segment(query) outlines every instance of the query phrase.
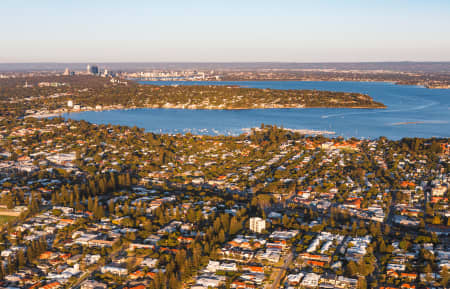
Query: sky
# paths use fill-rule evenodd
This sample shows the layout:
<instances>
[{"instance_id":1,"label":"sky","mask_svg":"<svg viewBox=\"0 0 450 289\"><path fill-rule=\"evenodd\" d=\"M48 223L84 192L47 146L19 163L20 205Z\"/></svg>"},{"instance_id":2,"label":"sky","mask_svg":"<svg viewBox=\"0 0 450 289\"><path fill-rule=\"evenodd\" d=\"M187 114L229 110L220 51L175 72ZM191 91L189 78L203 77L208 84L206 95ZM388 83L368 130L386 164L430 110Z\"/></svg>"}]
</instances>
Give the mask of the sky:
<instances>
[{"instance_id":1,"label":"sky","mask_svg":"<svg viewBox=\"0 0 450 289\"><path fill-rule=\"evenodd\" d=\"M155 1L119 0L0 0L0 62L348 62L371 61L450 61L450 0L291 0L255 0L165 0Z\"/></svg>"}]
</instances>

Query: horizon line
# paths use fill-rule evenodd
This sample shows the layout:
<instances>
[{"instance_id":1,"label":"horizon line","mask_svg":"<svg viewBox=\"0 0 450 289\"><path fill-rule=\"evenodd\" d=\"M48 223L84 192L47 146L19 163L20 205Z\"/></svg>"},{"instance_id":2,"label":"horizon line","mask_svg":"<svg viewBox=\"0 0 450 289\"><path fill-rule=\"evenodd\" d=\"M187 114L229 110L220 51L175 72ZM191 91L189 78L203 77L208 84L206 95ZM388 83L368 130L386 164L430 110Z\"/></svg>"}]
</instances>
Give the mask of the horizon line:
<instances>
[{"instance_id":1,"label":"horizon line","mask_svg":"<svg viewBox=\"0 0 450 289\"><path fill-rule=\"evenodd\" d=\"M374 61L310 61L312 62L306 61L98 61L100 62L94 61L40 61L18 62L4 62L0 61L0 64L74 64L97 63L115 63L119 64L124 63L187 63L185 64L194 63L218 63L222 64L233 63L270 63L303 64L310 64L347 63L450 63L450 60L422 60L418 61L414 60L378 60Z\"/></svg>"}]
</instances>

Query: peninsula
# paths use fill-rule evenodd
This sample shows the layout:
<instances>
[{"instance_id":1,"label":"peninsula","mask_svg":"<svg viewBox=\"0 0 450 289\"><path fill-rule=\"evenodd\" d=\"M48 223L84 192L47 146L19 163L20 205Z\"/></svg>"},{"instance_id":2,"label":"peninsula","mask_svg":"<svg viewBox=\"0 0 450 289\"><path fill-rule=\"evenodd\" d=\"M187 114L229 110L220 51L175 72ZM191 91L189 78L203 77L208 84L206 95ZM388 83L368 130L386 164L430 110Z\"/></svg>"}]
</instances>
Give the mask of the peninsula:
<instances>
[{"instance_id":1,"label":"peninsula","mask_svg":"<svg viewBox=\"0 0 450 289\"><path fill-rule=\"evenodd\" d=\"M106 78L91 76L56 76L44 78L40 77L7 79L0 80L0 101L2 105L0 111L0 116L16 115L16 117L49 115L73 111L100 110L134 108L166 108L189 109L258 109L281 108L352 108L375 109L386 108L384 104L375 101L368 95L357 93L310 90L281 90L248 88L236 86L166 86L144 85L130 81L125 81L118 78Z\"/></svg>"}]
</instances>

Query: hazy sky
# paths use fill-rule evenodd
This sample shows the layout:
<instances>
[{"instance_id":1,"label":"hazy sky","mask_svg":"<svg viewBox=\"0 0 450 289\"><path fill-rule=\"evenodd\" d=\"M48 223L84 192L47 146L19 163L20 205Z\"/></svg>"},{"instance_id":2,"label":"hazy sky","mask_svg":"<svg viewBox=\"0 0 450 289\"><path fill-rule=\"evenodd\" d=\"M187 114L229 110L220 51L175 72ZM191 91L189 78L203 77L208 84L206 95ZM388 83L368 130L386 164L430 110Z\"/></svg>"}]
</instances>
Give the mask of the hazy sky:
<instances>
[{"instance_id":1,"label":"hazy sky","mask_svg":"<svg viewBox=\"0 0 450 289\"><path fill-rule=\"evenodd\" d=\"M135 1L95 0L0 0L0 62L96 62L159 61L163 62L230 61L275 61L304 62L349 61L450 61L450 0L327 0L274 0L268 1L236 0L158 0Z\"/></svg>"}]
</instances>

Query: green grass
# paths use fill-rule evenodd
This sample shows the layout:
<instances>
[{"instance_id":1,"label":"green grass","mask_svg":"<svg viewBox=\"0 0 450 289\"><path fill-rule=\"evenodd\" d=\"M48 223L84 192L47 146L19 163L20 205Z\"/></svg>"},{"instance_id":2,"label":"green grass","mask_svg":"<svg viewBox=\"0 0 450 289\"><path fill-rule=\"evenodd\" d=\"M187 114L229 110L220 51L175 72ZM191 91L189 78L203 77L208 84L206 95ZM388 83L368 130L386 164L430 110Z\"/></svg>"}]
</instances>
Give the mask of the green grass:
<instances>
[{"instance_id":1,"label":"green grass","mask_svg":"<svg viewBox=\"0 0 450 289\"><path fill-rule=\"evenodd\" d=\"M0 215L0 226L5 224L17 218L18 217L12 216L8 216Z\"/></svg>"}]
</instances>

